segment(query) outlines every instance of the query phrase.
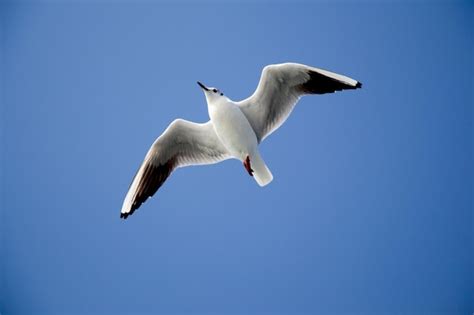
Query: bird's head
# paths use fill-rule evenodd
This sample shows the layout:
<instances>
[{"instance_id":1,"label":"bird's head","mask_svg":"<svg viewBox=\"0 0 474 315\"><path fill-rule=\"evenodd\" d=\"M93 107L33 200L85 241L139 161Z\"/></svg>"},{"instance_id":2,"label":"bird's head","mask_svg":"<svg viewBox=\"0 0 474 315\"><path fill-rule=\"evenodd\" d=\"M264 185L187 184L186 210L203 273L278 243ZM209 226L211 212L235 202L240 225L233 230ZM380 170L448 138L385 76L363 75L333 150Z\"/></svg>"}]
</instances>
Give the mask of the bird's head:
<instances>
[{"instance_id":1,"label":"bird's head","mask_svg":"<svg viewBox=\"0 0 474 315\"><path fill-rule=\"evenodd\" d=\"M213 101L219 98L224 96L224 95L219 89L212 87L208 87L198 81L197 83L202 89L203 90L207 100L209 101Z\"/></svg>"}]
</instances>

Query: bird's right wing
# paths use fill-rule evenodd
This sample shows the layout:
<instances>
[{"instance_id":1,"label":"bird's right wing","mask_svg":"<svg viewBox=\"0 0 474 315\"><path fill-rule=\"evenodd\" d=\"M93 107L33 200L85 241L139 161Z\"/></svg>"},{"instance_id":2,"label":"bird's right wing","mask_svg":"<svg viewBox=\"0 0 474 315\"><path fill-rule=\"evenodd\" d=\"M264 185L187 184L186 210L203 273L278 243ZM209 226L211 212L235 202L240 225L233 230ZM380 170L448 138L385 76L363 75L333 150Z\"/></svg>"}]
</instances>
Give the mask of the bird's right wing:
<instances>
[{"instance_id":1,"label":"bird's right wing","mask_svg":"<svg viewBox=\"0 0 474 315\"><path fill-rule=\"evenodd\" d=\"M175 168L191 165L213 164L231 157L218 138L215 132L211 121L203 124L199 124L180 119L173 121L161 136L157 138L149 150L142 164L136 174L130 186L121 210L121 218L126 218L136 210L144 202L158 190Z\"/></svg>"},{"instance_id":2,"label":"bird's right wing","mask_svg":"<svg viewBox=\"0 0 474 315\"><path fill-rule=\"evenodd\" d=\"M257 88L252 96L238 103L240 108L249 121L255 132L258 140L260 142L283 124L288 117L301 96L308 94L323 94L350 89L356 89L361 87L361 83L348 77L321 69L294 63L282 63L284 64L269 65L264 68Z\"/></svg>"}]
</instances>

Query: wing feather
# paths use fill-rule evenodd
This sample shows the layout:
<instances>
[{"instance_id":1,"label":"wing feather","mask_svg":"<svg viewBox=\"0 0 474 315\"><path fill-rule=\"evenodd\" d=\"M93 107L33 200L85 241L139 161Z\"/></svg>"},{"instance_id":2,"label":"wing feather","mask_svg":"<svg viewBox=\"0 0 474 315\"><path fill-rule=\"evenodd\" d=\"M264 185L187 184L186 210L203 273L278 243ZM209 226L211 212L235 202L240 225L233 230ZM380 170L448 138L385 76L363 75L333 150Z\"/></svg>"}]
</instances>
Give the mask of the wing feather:
<instances>
[{"instance_id":1,"label":"wing feather","mask_svg":"<svg viewBox=\"0 0 474 315\"><path fill-rule=\"evenodd\" d=\"M322 94L351 89L356 89L362 87L361 83L348 77L325 70L294 63L286 63L282 64L269 65L264 68L257 88L253 95L246 99L238 103L241 109L249 121L255 132L259 142L260 142L283 124L289 116L301 96L308 94Z\"/></svg>"},{"instance_id":2,"label":"wing feather","mask_svg":"<svg viewBox=\"0 0 474 315\"><path fill-rule=\"evenodd\" d=\"M125 219L141 206L149 197L153 196L171 174L174 169L190 165L197 165L217 163L230 157L227 151L218 138L210 121L203 124L199 124L180 119L176 119L153 144L150 148L142 164L138 170L130 186L121 210L121 218Z\"/></svg>"}]
</instances>

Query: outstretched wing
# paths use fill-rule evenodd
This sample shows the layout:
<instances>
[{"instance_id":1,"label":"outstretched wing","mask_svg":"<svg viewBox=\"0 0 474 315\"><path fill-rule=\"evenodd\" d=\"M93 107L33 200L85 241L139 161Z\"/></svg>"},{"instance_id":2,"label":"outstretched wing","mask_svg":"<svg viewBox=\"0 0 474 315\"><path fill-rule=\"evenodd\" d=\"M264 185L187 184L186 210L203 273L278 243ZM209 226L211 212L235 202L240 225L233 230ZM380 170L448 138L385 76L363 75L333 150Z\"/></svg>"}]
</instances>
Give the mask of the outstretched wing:
<instances>
[{"instance_id":1,"label":"outstretched wing","mask_svg":"<svg viewBox=\"0 0 474 315\"><path fill-rule=\"evenodd\" d=\"M203 124L199 124L180 119L173 121L161 136L157 138L149 150L142 164L136 174L130 186L121 210L121 218L125 219L135 211L144 202L158 190L169 176L174 169L190 165L213 164L231 157L218 138L215 132L211 121Z\"/></svg>"},{"instance_id":2,"label":"outstretched wing","mask_svg":"<svg viewBox=\"0 0 474 315\"><path fill-rule=\"evenodd\" d=\"M248 119L256 134L259 142L260 142L283 124L290 114L300 97L306 94L325 94L343 90L360 88L362 84L354 79L324 70L294 63L282 63L284 64L268 65L263 69L258 87L252 96L238 103L242 111Z\"/></svg>"}]
</instances>

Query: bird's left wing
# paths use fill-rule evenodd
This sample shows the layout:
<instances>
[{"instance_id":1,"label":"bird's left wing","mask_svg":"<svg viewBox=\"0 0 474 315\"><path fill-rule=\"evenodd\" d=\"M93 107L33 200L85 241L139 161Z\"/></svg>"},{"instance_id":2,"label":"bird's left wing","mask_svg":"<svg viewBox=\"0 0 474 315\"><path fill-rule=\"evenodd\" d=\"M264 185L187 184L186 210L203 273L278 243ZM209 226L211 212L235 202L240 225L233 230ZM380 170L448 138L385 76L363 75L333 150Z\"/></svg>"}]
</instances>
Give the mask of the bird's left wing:
<instances>
[{"instance_id":1,"label":"bird's left wing","mask_svg":"<svg viewBox=\"0 0 474 315\"><path fill-rule=\"evenodd\" d=\"M149 150L142 164L136 174L130 186L121 210L121 218L126 218L134 212L144 202L158 190L175 168L191 165L213 164L231 157L218 138L215 132L211 121L203 124L199 124L180 119L173 121L161 136L157 138Z\"/></svg>"},{"instance_id":2,"label":"bird's left wing","mask_svg":"<svg viewBox=\"0 0 474 315\"><path fill-rule=\"evenodd\" d=\"M258 141L260 142L283 124L290 114L300 97L306 94L323 94L350 89L356 89L361 87L361 83L348 77L321 69L295 63L285 63L281 64L269 65L263 69L259 84L253 95L246 99L238 103L240 108L249 121L256 134Z\"/></svg>"}]
</instances>

